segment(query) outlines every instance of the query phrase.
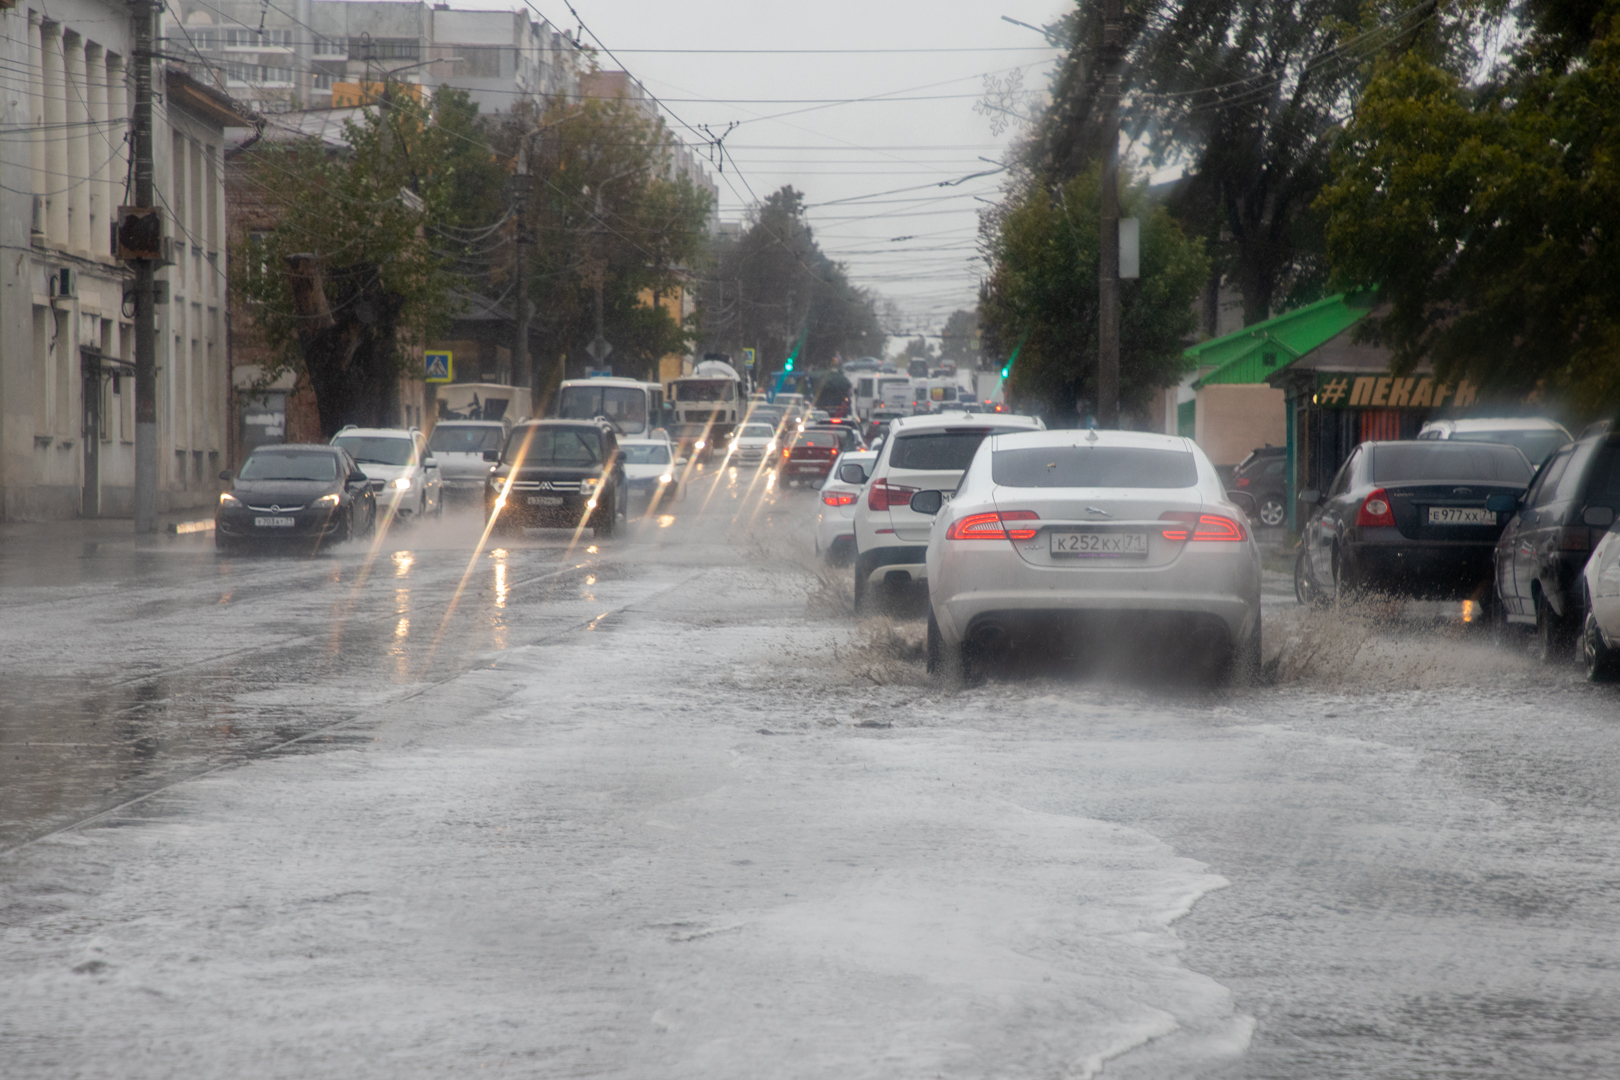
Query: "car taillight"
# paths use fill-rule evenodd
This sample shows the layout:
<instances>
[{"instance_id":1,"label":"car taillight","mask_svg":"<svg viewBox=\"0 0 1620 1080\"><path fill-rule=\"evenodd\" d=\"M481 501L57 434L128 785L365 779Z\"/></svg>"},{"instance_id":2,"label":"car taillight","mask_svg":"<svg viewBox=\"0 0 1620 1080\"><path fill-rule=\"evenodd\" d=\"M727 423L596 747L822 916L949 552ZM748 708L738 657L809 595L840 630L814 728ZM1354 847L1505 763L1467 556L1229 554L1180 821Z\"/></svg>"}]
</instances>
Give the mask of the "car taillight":
<instances>
[{"instance_id":1,"label":"car taillight","mask_svg":"<svg viewBox=\"0 0 1620 1080\"><path fill-rule=\"evenodd\" d=\"M947 529L946 538L950 540L1028 540L1036 537L1038 529L1031 527L1008 527L1007 522L1039 520L1036 512L1025 510L1008 511L973 514L954 521Z\"/></svg>"},{"instance_id":2,"label":"car taillight","mask_svg":"<svg viewBox=\"0 0 1620 1080\"><path fill-rule=\"evenodd\" d=\"M1177 524L1164 526L1162 532L1164 539L1172 541L1188 541L1241 542L1247 539L1246 530L1240 522L1225 516L1184 511L1169 511L1161 515L1160 520Z\"/></svg>"},{"instance_id":3,"label":"car taillight","mask_svg":"<svg viewBox=\"0 0 1620 1080\"><path fill-rule=\"evenodd\" d=\"M1396 524L1385 489L1375 489L1367 495L1357 514L1356 525L1360 527L1367 526L1392 526Z\"/></svg>"},{"instance_id":4,"label":"car taillight","mask_svg":"<svg viewBox=\"0 0 1620 1080\"><path fill-rule=\"evenodd\" d=\"M852 505L856 498L855 494L844 492L830 492L822 494L822 501L826 505L834 507Z\"/></svg>"},{"instance_id":5,"label":"car taillight","mask_svg":"<svg viewBox=\"0 0 1620 1080\"><path fill-rule=\"evenodd\" d=\"M1251 482L1250 478L1245 477L1241 477L1236 480L1236 487L1245 487L1249 486Z\"/></svg>"},{"instance_id":6,"label":"car taillight","mask_svg":"<svg viewBox=\"0 0 1620 1080\"><path fill-rule=\"evenodd\" d=\"M783 448L782 455L784 459L790 458L791 453L791 449Z\"/></svg>"},{"instance_id":7,"label":"car taillight","mask_svg":"<svg viewBox=\"0 0 1620 1080\"><path fill-rule=\"evenodd\" d=\"M1559 530L1560 538L1559 549L1565 551L1587 551L1591 549L1592 545L1591 535L1593 530L1584 526L1565 527ZM1605 530L1595 530L1600 533Z\"/></svg>"},{"instance_id":8,"label":"car taillight","mask_svg":"<svg viewBox=\"0 0 1620 1080\"><path fill-rule=\"evenodd\" d=\"M875 511L885 511L896 505L904 506L909 505L910 497L920 489L906 486L889 484L886 480L880 479L874 481L869 491L868 502L869 509Z\"/></svg>"}]
</instances>

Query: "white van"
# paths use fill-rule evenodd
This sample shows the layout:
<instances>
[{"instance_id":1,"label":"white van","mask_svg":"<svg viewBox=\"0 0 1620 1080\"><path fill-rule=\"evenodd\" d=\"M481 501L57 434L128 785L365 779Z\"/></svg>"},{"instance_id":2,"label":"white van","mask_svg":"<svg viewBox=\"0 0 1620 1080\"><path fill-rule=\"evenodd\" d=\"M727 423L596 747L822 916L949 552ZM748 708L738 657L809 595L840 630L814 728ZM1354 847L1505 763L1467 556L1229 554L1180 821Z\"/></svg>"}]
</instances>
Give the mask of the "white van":
<instances>
[{"instance_id":1,"label":"white van","mask_svg":"<svg viewBox=\"0 0 1620 1080\"><path fill-rule=\"evenodd\" d=\"M1573 440L1567 429L1557 422L1541 417L1502 417L1437 420L1426 423L1415 438L1422 440L1441 440L1504 443L1518 447L1533 468L1537 468L1553 452Z\"/></svg>"}]
</instances>

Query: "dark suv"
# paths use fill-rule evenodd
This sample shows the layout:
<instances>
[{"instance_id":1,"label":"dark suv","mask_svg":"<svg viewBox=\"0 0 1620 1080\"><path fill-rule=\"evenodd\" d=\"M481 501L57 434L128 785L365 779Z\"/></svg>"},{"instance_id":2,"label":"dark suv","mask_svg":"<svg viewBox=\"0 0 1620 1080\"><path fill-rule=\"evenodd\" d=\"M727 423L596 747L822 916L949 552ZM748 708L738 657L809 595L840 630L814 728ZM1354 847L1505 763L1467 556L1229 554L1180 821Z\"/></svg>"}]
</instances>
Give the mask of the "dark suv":
<instances>
[{"instance_id":1,"label":"dark suv","mask_svg":"<svg viewBox=\"0 0 1620 1080\"><path fill-rule=\"evenodd\" d=\"M493 532L508 536L525 527L591 528L596 537L612 536L626 510L623 456L611 425L594 421L543 420L514 426L501 451L485 451L485 459L497 463L484 484L486 520L494 518Z\"/></svg>"},{"instance_id":2,"label":"dark suv","mask_svg":"<svg viewBox=\"0 0 1620 1080\"><path fill-rule=\"evenodd\" d=\"M1268 446L1254 449L1235 469L1232 481L1228 486L1235 490L1246 492L1254 498L1256 506L1254 516L1261 525L1270 528L1282 527L1287 521L1286 447Z\"/></svg>"},{"instance_id":3,"label":"dark suv","mask_svg":"<svg viewBox=\"0 0 1620 1080\"><path fill-rule=\"evenodd\" d=\"M1614 520L1620 505L1620 434L1605 433L1568 444L1551 455L1538 470L1495 548L1495 580L1501 615L1507 622L1535 625L1538 651L1549 661L1567 651L1585 616L1581 575L1591 551Z\"/></svg>"}]
</instances>

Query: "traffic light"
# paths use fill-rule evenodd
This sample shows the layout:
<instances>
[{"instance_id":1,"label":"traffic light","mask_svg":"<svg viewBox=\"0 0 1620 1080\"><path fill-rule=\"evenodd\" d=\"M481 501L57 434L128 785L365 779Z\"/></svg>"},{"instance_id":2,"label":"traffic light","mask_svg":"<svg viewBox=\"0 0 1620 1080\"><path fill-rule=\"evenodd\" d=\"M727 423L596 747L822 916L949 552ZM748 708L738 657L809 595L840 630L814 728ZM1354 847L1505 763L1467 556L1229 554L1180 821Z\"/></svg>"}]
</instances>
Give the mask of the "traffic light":
<instances>
[{"instance_id":1,"label":"traffic light","mask_svg":"<svg viewBox=\"0 0 1620 1080\"><path fill-rule=\"evenodd\" d=\"M786 372L793 372L795 357L791 354L786 360L784 370Z\"/></svg>"},{"instance_id":2,"label":"traffic light","mask_svg":"<svg viewBox=\"0 0 1620 1080\"><path fill-rule=\"evenodd\" d=\"M1001 371L1001 378L1005 379L1008 377L1010 370L1010 363L1004 367Z\"/></svg>"}]
</instances>

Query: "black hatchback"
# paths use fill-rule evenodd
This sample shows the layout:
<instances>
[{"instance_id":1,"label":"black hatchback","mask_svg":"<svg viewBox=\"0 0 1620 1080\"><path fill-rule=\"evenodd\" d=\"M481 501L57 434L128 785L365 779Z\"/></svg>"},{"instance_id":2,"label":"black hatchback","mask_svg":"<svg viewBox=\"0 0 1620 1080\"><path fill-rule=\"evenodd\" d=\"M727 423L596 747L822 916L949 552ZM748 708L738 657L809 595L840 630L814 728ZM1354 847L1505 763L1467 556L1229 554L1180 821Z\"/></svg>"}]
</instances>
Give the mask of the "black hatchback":
<instances>
[{"instance_id":1,"label":"black hatchback","mask_svg":"<svg viewBox=\"0 0 1620 1080\"><path fill-rule=\"evenodd\" d=\"M329 445L282 444L261 446L252 451L237 473L221 472L220 479L232 481L232 490L221 495L215 517L215 545L222 550L251 542L302 542L313 546L327 540L344 540L371 532L376 522L376 502L365 475L346 449Z\"/></svg>"},{"instance_id":2,"label":"black hatchback","mask_svg":"<svg viewBox=\"0 0 1620 1080\"><path fill-rule=\"evenodd\" d=\"M1433 599L1473 599L1488 604L1493 549L1532 473L1520 450L1505 444L1399 441L1361 443L1342 466L1327 493L1301 492L1300 501L1316 506L1302 531L1302 550L1296 565L1296 591L1303 602L1373 590ZM1509 510L1493 509L1504 496Z\"/></svg>"},{"instance_id":3,"label":"black hatchback","mask_svg":"<svg viewBox=\"0 0 1620 1080\"><path fill-rule=\"evenodd\" d=\"M485 483L486 520L492 521L492 532L509 535L525 527L592 528L595 537L612 536L627 510L623 452L619 450L613 426L592 421L544 420L517 425L510 433L501 451L485 451L485 460L496 462Z\"/></svg>"},{"instance_id":4,"label":"black hatchback","mask_svg":"<svg viewBox=\"0 0 1620 1080\"><path fill-rule=\"evenodd\" d=\"M1620 512L1620 434L1606 432L1565 445L1547 458L1529 486L1495 548L1495 580L1503 621L1536 626L1538 651L1548 660L1567 652L1585 617L1581 575L1591 552Z\"/></svg>"}]
</instances>

